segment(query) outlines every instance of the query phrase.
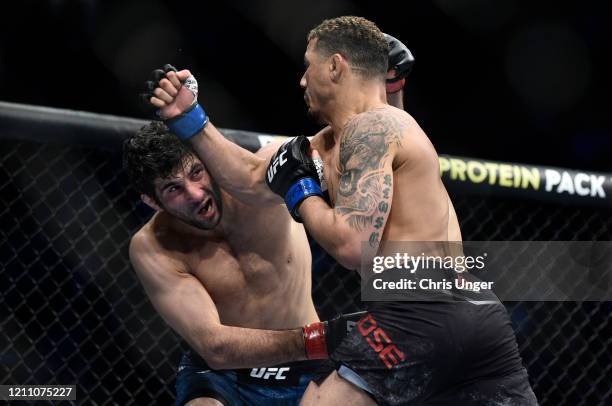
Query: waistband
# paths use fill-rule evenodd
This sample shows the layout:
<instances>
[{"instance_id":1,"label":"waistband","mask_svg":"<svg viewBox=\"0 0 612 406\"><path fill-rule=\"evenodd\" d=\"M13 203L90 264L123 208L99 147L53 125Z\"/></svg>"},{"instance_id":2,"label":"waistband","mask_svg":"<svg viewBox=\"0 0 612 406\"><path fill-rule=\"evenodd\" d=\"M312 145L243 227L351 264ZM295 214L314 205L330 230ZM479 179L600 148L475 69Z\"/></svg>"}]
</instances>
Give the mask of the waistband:
<instances>
[{"instance_id":1,"label":"waistband","mask_svg":"<svg viewBox=\"0 0 612 406\"><path fill-rule=\"evenodd\" d=\"M329 374L335 368L335 364L329 360L311 360L299 361L263 367L251 368L245 368L226 370L214 370L196 353L192 350L186 350L179 365L179 372L187 369L196 368L199 374L203 371L213 371L218 374L222 374L243 384L254 384L268 386L296 386L300 384L302 377L306 376L308 381Z\"/></svg>"},{"instance_id":2,"label":"waistband","mask_svg":"<svg viewBox=\"0 0 612 406\"><path fill-rule=\"evenodd\" d=\"M306 360L302 361L298 361L258 368L289 368L293 373L312 373L313 370L317 370L320 368L326 368L333 364L327 360ZM196 367L202 369L213 370L206 362L203 358L198 355L195 351L188 349L183 353L179 367ZM230 370L235 372L242 371L251 371L256 368L239 368Z\"/></svg>"}]
</instances>

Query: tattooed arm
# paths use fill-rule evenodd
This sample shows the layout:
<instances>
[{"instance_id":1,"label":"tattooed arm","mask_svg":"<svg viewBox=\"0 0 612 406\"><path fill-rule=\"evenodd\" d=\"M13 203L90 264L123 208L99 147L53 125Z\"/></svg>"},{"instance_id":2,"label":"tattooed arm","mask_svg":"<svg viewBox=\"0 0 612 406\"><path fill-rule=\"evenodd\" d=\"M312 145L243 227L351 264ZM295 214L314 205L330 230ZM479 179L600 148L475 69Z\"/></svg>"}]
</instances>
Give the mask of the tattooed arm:
<instances>
[{"instance_id":1,"label":"tattooed arm","mask_svg":"<svg viewBox=\"0 0 612 406\"><path fill-rule=\"evenodd\" d=\"M400 144L402 131L401 124L386 111L377 110L360 114L349 122L344 130L340 145L340 164L341 174L335 201L335 207L331 208L321 198L310 198L305 200L299 208L299 212L307 229L317 242L341 264L350 269L359 269L361 258L362 242L368 242L372 247L376 247L381 238L390 212L393 193L393 177L392 164L397 148Z\"/></svg>"}]
</instances>

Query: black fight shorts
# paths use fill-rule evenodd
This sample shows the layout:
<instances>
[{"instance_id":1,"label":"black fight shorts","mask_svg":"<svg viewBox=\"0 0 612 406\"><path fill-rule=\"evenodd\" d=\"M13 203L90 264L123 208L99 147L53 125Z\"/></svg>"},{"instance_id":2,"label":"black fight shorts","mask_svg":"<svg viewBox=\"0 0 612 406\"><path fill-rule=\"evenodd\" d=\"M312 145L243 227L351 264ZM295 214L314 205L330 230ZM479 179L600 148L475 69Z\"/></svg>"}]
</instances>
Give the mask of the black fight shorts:
<instances>
[{"instance_id":1,"label":"black fight shorts","mask_svg":"<svg viewBox=\"0 0 612 406\"><path fill-rule=\"evenodd\" d=\"M332 359L337 363L338 374L367 392L381 405L537 405L537 400L529 384L527 373L523 365L509 317L505 307L497 301L470 302L457 301L402 302L371 302L367 313L332 355Z\"/></svg>"}]
</instances>

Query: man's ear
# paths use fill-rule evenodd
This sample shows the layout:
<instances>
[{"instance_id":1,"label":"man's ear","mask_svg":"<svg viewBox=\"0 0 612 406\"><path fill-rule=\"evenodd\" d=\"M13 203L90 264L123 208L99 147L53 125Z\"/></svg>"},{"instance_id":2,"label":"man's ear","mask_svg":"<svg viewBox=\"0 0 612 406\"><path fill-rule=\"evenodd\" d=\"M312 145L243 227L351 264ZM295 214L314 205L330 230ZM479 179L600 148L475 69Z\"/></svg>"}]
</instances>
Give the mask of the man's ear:
<instances>
[{"instance_id":1,"label":"man's ear","mask_svg":"<svg viewBox=\"0 0 612 406\"><path fill-rule=\"evenodd\" d=\"M141 194L141 200L147 205L155 210L160 211L162 211L162 209L156 202L156 201L147 195L145 194Z\"/></svg>"},{"instance_id":2,"label":"man's ear","mask_svg":"<svg viewBox=\"0 0 612 406\"><path fill-rule=\"evenodd\" d=\"M330 77L333 82L339 82L341 78L348 66L346 59L340 54L336 53L331 56L329 65Z\"/></svg>"}]
</instances>

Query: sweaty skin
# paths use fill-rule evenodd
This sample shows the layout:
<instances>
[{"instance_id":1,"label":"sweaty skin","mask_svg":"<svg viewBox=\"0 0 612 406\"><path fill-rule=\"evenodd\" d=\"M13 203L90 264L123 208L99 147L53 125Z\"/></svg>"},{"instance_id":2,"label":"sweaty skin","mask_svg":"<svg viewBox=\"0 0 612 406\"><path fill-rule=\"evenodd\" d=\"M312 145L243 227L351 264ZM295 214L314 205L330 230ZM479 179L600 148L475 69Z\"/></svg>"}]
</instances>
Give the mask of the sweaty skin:
<instances>
[{"instance_id":1,"label":"sweaty skin","mask_svg":"<svg viewBox=\"0 0 612 406\"><path fill-rule=\"evenodd\" d=\"M432 145L414 120L406 113L384 103L385 95L383 84L376 116L364 117L369 129L378 131L380 143L372 146L363 142L364 136L357 129L367 128L358 120L344 129L329 125L312 139L312 143L323 159L325 176L330 186L330 195L339 212L352 226L343 230L348 235L357 235L357 245L371 237L381 239L386 222L385 239L459 241L461 237L455 212L440 179L437 155ZM266 186L264 178L269 159L278 146L272 145L255 155L230 142L210 122L189 141L196 152L207 164L213 178L238 202L257 206L270 205L285 211L281 216L288 216L281 199ZM193 95L180 84L191 74L188 70L177 72L169 72L166 79L162 79L152 103L161 109L164 117L174 117L192 103ZM360 253L350 252L348 263L328 246L326 249L347 267L357 269ZM340 145L342 139L353 139L344 147L358 153L349 159L341 160ZM322 203L327 211L332 210L322 199L313 198L304 200L302 206ZM351 171L340 183L341 174L349 167L361 166L364 162L370 164L359 171ZM385 185L385 174L395 177L392 189ZM400 198L404 199L399 209L390 210L392 202ZM283 232L277 232L269 237L285 238ZM305 222L312 222L318 215L316 211ZM376 228L379 217L383 217L383 226ZM340 188L344 194L338 200ZM373 190L368 190L362 186L371 186ZM437 186L430 189L428 182ZM334 236L333 230L329 230L329 235ZM386 221L390 215L392 224ZM263 220L263 228L269 225ZM296 222L291 224L302 229ZM302 252L310 254L305 247ZM361 118L355 114L353 118Z\"/></svg>"},{"instance_id":2,"label":"sweaty skin","mask_svg":"<svg viewBox=\"0 0 612 406\"><path fill-rule=\"evenodd\" d=\"M303 227L292 221L284 206L276 202L267 205L257 201L249 205L235 198L224 190L220 189L220 206L212 204L209 212L198 214L194 209L206 202L212 181L200 161L195 157L170 179L156 179L156 190L167 210L160 210L133 237L130 246L130 259L152 303L166 321L215 369L258 367L305 359L301 326L318 320L311 297L311 255ZM213 229L205 230L191 223L221 217ZM151 199L145 199L150 205L157 206Z\"/></svg>"},{"instance_id":3,"label":"sweaty skin","mask_svg":"<svg viewBox=\"0 0 612 406\"><path fill-rule=\"evenodd\" d=\"M383 82L363 81L352 74L347 61L338 55L327 58L316 52L316 38L308 43L305 55L306 70L300 83L305 92L305 100L311 116L329 126L310 140L312 147L324 162L324 175L328 184L332 208L322 199L315 197L306 199L298 209L305 225L315 240L342 264L349 269L358 269L361 263L362 249L361 243L365 241L375 248L383 241L462 241L455 211L440 177L438 156L432 144L414 119L404 111L388 105Z\"/></svg>"},{"instance_id":4,"label":"sweaty skin","mask_svg":"<svg viewBox=\"0 0 612 406\"><path fill-rule=\"evenodd\" d=\"M336 137L329 126L311 139L311 147L317 151L324 163L324 174L335 211L356 231L370 230L363 241L461 241L461 233L454 208L439 175L439 163L436 151L428 138L413 118L404 111L388 105L373 111L366 112L352 118ZM386 220L386 227L381 226Z\"/></svg>"},{"instance_id":5,"label":"sweaty skin","mask_svg":"<svg viewBox=\"0 0 612 406\"><path fill-rule=\"evenodd\" d=\"M335 229L343 234L324 232L314 235L327 251L348 269L358 269L361 256L358 246L364 241L394 240L399 241L462 241L461 234L455 210L440 178L438 156L432 144L414 119L404 111L388 105L385 100L401 106L402 96L401 92L389 97L381 85L381 93L376 104L365 113L342 112L345 119L332 123L322 118L318 120L329 125L311 139L312 148L320 154L324 164L324 174L329 183L336 219L323 219L319 214L330 209L321 199L305 199L299 210L315 204L319 215L310 217L331 225L338 219L351 226ZM254 157L226 139L218 132L212 123L208 123L198 136L193 137L190 142L199 155L208 162L213 175L221 185L237 196L243 196L245 201L278 202L282 201L265 185L264 178L269 158L276 148L271 146L265 155ZM160 83L166 103L158 99L156 106L168 109L168 116L174 115L191 104L194 96L179 84L191 74L185 70L177 73L171 72ZM305 57L308 76L312 86L320 84L319 74L327 67L316 63L318 58L313 51L313 44L309 44ZM316 116L316 110L330 98L324 89L318 99L305 87L305 100L309 107L309 114ZM360 169L348 171L343 178L342 195L338 194L341 174L349 167ZM347 235L355 237L346 248L339 246ZM390 190L385 183L385 175L391 176L393 186ZM340 146L345 138L344 161L340 155ZM307 229L312 226L306 222Z\"/></svg>"},{"instance_id":6,"label":"sweaty skin","mask_svg":"<svg viewBox=\"0 0 612 406\"><path fill-rule=\"evenodd\" d=\"M385 140L378 146L384 150L362 150L366 155L371 152L373 157L388 158L389 154L393 155L392 169L395 176L393 194L416 206L405 204L415 211L404 209L401 214L392 213L391 218L398 221L397 226L405 225L411 229L406 236L406 240L429 241L461 241L461 234L453 205L440 179L438 156L432 144L413 118L404 111L385 104L381 99L379 115L355 120L344 132L348 133L359 127L361 133L354 135L352 144L358 144L369 149L368 143L363 142L370 127L381 134L378 138ZM265 149L265 153L254 155L225 139L210 121L198 135L189 140L199 156L206 160L212 174L219 184L244 201L283 202L264 185L265 171L270 157L277 147L272 145ZM331 197L334 202L341 171L339 141L343 136L343 129L327 126L311 139L312 148L318 151L324 162L325 177L332 183ZM191 74L187 69L179 72L169 72L157 91L159 99L153 98L152 103L161 108L167 118L178 114L191 104L194 96L180 84ZM385 95L387 102L402 108L403 91L390 95ZM418 226L424 224L431 225L431 214L440 219L436 224L445 224L446 232ZM390 230L395 227L390 227L384 237L394 239L402 233ZM425 177L420 177L421 173L431 168ZM359 164L357 157L353 157L351 163ZM351 180L345 177L345 185L351 185ZM428 182L432 182L436 187L430 189ZM307 51L306 62L310 66L309 56ZM436 196L431 196L431 189L435 191ZM428 190L424 196L420 190ZM394 143L387 138L395 137Z\"/></svg>"},{"instance_id":7,"label":"sweaty skin","mask_svg":"<svg viewBox=\"0 0 612 406\"><path fill-rule=\"evenodd\" d=\"M440 179L438 158L433 146L416 123L408 114L385 103L385 89L383 81L371 89L363 83L342 82L351 78L350 69L340 56L333 56L334 61L318 61L311 55L314 42L310 41L306 57L307 71L302 79L307 105L322 110L323 104L329 114L318 121L330 125L312 140L313 147L323 160L333 208L322 199L315 197L306 199L299 209L306 226L321 245L342 264L355 270L359 266L361 241L369 241L374 245L384 239L428 241L460 241L461 237L457 220L452 204ZM264 181L265 172L271 155L252 156L227 141L209 121L200 133L189 140L195 151L207 164L219 185L244 203L277 205L286 211L279 198L268 189ZM167 79L163 79L150 102L162 110L162 117L171 118L181 113L193 102L193 95L180 84L191 75L188 71L168 72ZM372 404L372 400L363 392L334 373L327 378L320 391L311 383L303 404ZM375 95L375 102L353 98L349 91L337 97L335 89L329 85L330 80L337 84L348 83L344 88L363 90L368 97ZM307 77L319 91L310 93L305 85ZM333 109L347 105L346 100L351 100L352 107L343 111Z\"/></svg>"},{"instance_id":8,"label":"sweaty skin","mask_svg":"<svg viewBox=\"0 0 612 406\"><path fill-rule=\"evenodd\" d=\"M455 212L441 179L437 153L429 140L413 118L405 112L387 104L384 78L367 78L355 73L351 63L340 53L329 54L317 51L317 37L309 40L304 58L306 69L300 82L305 94L304 98L311 116L329 127L315 136L311 142L314 157L319 155L324 163L324 172L332 205L316 196L305 199L298 210L310 235L341 264L350 269L359 269L363 259L368 260L369 253L364 256L364 241L377 254L386 254L384 241L461 241L461 236ZM374 401L361 390L334 371L320 386L311 382L302 400L302 405L334 405L348 398L353 405L373 405ZM440 255L438 244L426 254Z\"/></svg>"}]
</instances>

